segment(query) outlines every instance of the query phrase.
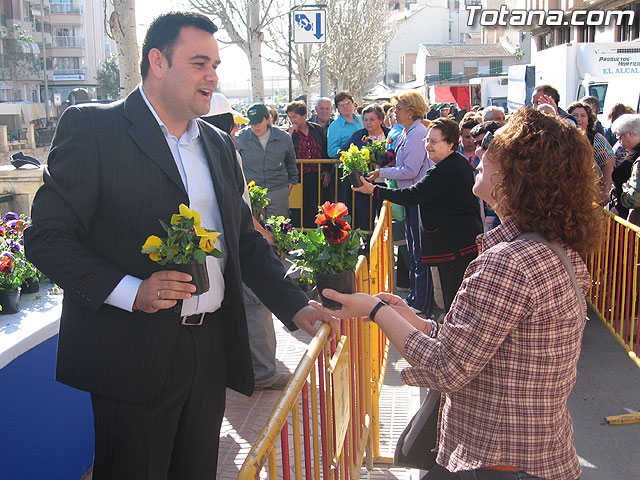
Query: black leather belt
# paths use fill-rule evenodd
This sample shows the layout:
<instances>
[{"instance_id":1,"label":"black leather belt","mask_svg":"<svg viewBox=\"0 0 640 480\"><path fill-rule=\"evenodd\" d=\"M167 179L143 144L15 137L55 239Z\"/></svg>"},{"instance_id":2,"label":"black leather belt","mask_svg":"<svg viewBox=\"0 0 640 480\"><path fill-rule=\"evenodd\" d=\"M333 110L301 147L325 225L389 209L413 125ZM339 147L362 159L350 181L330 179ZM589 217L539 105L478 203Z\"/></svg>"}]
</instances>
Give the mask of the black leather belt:
<instances>
[{"instance_id":1,"label":"black leather belt","mask_svg":"<svg viewBox=\"0 0 640 480\"><path fill-rule=\"evenodd\" d=\"M204 318L206 313L199 313L194 315L186 316L182 316L182 318L181 325L194 326L199 326L203 324Z\"/></svg>"}]
</instances>

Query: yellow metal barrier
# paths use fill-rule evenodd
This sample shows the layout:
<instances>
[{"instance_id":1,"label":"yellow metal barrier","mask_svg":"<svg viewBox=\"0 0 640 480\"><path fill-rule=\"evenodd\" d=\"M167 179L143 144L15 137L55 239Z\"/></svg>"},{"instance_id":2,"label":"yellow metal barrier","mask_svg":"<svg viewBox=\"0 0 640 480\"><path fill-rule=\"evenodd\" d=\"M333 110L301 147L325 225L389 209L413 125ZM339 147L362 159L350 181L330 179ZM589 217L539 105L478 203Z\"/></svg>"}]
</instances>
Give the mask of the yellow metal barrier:
<instances>
[{"instance_id":1,"label":"yellow metal barrier","mask_svg":"<svg viewBox=\"0 0 640 480\"><path fill-rule=\"evenodd\" d=\"M318 170L311 175L300 175L300 182L293 187L290 193L289 200L289 208L299 210L299 214L292 214L292 220L297 224L299 218L301 226L304 216L304 197L314 191L317 197L314 204L318 206L327 201L336 202L339 200L338 191L338 183L335 178L337 174L334 166L341 162L337 159L300 159L296 161L301 172L305 165L318 165ZM358 217L359 212L352 207L355 203L355 198L356 192L351 191L349 208L352 220L351 225L359 225L363 231L370 233L375 227L375 219L376 213L374 205L376 205L371 195L366 200L369 204L368 208L369 218L365 220L363 225ZM325 195L321 186L322 182L321 171L326 165L330 165L332 172L332 179L329 185L329 190L328 195ZM313 182L314 186L310 188L304 185ZM313 225L306 225L307 228L313 228Z\"/></svg>"},{"instance_id":2,"label":"yellow metal barrier","mask_svg":"<svg viewBox=\"0 0 640 480\"><path fill-rule=\"evenodd\" d=\"M638 303L639 287L638 271L640 267L640 228L604 209L606 226L602 248L587 258L587 264L591 277L591 287L587 298L591 306L614 336L639 367L640 344Z\"/></svg>"},{"instance_id":3,"label":"yellow metal barrier","mask_svg":"<svg viewBox=\"0 0 640 480\"><path fill-rule=\"evenodd\" d=\"M342 322L340 339L336 342L327 341L331 329L325 324L321 325L297 367L289 384L283 392L251 449L239 473L238 479L258 479L262 470L267 466L268 478L275 479L280 476L284 479L294 478L339 479L358 478L365 454L370 468L375 457L379 455L379 434L378 401L387 361L388 340L375 324L354 319ZM357 291L375 294L382 290L391 291L393 266L390 204L385 201L370 243L370 269L366 257L360 256L356 270Z\"/></svg>"}]
</instances>

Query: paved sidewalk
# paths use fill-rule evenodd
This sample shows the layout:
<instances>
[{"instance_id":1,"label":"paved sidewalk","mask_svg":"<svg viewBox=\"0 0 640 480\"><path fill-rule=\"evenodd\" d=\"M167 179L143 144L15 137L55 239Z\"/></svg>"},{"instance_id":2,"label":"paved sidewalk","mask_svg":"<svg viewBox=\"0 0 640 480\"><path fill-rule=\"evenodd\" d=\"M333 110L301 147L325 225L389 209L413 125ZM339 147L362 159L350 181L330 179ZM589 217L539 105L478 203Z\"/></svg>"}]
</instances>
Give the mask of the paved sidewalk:
<instances>
[{"instance_id":1,"label":"paved sidewalk","mask_svg":"<svg viewBox=\"0 0 640 480\"><path fill-rule=\"evenodd\" d=\"M246 397L228 389L226 413L222 426L219 456L218 479L225 480L236 479L243 462L251 447L282 392L266 390L257 392L251 397ZM419 389L402 385L398 372L408 364L392 348L380 405L381 429L381 456L392 457L397 438L419 406ZM280 361L279 372L293 372L306 349L310 336L300 331L291 334L277 319L274 323L277 340L277 357ZM374 480L383 479L418 480L417 471L394 468L389 469L377 467L370 471L362 469L361 478ZM268 478L264 472L261 478Z\"/></svg>"},{"instance_id":2,"label":"paved sidewalk","mask_svg":"<svg viewBox=\"0 0 640 480\"><path fill-rule=\"evenodd\" d=\"M632 480L640 479L640 423L621 425L608 425L603 417L640 411L640 368L633 362L597 316L590 311L590 318L585 329L576 385L569 398L568 403L574 423L575 444L583 470L581 480Z\"/></svg>"},{"instance_id":3,"label":"paved sidewalk","mask_svg":"<svg viewBox=\"0 0 640 480\"><path fill-rule=\"evenodd\" d=\"M585 330L581 357L579 362L577 383L568 401L574 424L576 446L583 470L581 480L640 480L640 456L637 451L640 438L640 424L611 426L604 421L605 416L640 411L640 369L629 358L599 319L591 314ZM236 479L244 459L280 395L280 391L259 391L249 398L231 391L227 391L227 409L221 432L218 479ZM392 457L397 438L420 404L420 389L403 385L398 374L407 364L391 346L389 363L380 405L381 431L381 456ZM293 372L299 359L306 349L309 336L303 332L289 333L277 319L275 324L281 372ZM402 480L419 480L419 471L409 469L377 467L370 471L362 469L361 478L367 480L397 479ZM90 474L84 478L90 480Z\"/></svg>"}]
</instances>

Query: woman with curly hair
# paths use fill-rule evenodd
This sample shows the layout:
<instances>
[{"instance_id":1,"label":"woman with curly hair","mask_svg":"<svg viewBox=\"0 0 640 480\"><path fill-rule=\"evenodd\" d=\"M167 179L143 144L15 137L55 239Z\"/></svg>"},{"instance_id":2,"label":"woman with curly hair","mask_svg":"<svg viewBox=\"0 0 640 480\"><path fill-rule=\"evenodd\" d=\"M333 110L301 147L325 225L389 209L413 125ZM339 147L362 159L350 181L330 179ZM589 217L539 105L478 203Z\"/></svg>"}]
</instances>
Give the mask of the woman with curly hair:
<instances>
[{"instance_id":1,"label":"woman with curly hair","mask_svg":"<svg viewBox=\"0 0 640 480\"><path fill-rule=\"evenodd\" d=\"M568 106L567 110L569 114L573 115L576 120L579 129L585 132L593 148L593 160L600 170L602 179L601 183L602 191L601 199L600 203L604 205L610 202L610 192L612 184L612 174L615 164L615 158L613 150L611 146L604 136L596 131L596 118L588 104L581 102L574 102Z\"/></svg>"},{"instance_id":2,"label":"woman with curly hair","mask_svg":"<svg viewBox=\"0 0 640 480\"><path fill-rule=\"evenodd\" d=\"M600 245L604 222L596 201L600 196L592 149L586 136L558 118L524 107L511 115L507 124L496 132L479 166L473 192L491 205L499 215L503 224L477 238L481 254L472 261L443 325L416 317L399 298L383 292L375 297L364 294L345 295L326 289L322 294L343 304L343 308L333 314L346 318L365 316L376 322L412 366L401 372L404 383L442 391L436 464L425 479L535 479L576 480L581 472L574 444L572 423L566 403L574 384L586 312L584 296L591 281L583 258ZM434 446L424 445L425 454ZM316 302L313 307L326 311Z\"/></svg>"}]
</instances>

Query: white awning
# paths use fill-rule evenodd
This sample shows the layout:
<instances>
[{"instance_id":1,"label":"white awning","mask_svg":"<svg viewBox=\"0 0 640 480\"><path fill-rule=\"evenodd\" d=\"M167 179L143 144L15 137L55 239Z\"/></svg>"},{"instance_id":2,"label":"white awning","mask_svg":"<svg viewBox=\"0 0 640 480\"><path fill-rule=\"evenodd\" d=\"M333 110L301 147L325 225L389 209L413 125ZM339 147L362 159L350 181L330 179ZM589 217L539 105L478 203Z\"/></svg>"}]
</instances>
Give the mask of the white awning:
<instances>
[{"instance_id":1,"label":"white awning","mask_svg":"<svg viewBox=\"0 0 640 480\"><path fill-rule=\"evenodd\" d=\"M40 53L40 50L38 44L34 42L20 42L22 46L23 53L30 54L36 54L36 55Z\"/></svg>"}]
</instances>

